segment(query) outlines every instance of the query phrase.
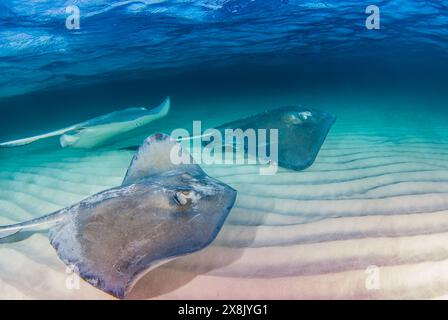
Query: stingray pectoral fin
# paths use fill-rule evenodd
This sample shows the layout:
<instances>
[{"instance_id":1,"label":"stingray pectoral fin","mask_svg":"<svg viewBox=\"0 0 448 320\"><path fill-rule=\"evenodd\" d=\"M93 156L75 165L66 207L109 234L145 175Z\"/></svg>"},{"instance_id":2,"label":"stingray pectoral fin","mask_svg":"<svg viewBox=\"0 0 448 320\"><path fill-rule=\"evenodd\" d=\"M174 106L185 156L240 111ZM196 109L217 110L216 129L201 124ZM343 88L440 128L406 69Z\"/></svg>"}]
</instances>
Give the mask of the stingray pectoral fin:
<instances>
[{"instance_id":1,"label":"stingray pectoral fin","mask_svg":"<svg viewBox=\"0 0 448 320\"><path fill-rule=\"evenodd\" d=\"M187 171L203 172L201 168L196 164L191 156L187 151L183 150L180 143L173 139L169 135L158 133L147 138L140 147L131 162L124 179L123 184L129 184L146 177L164 172L183 168Z\"/></svg>"},{"instance_id":2,"label":"stingray pectoral fin","mask_svg":"<svg viewBox=\"0 0 448 320\"><path fill-rule=\"evenodd\" d=\"M16 147L29 144L39 140L61 135L67 132L76 128L76 126L71 126L73 127L70 127L54 131L40 135L35 136L16 140L0 143L0 147Z\"/></svg>"},{"instance_id":3,"label":"stingray pectoral fin","mask_svg":"<svg viewBox=\"0 0 448 320\"><path fill-rule=\"evenodd\" d=\"M69 217L52 228L49 233L50 243L55 249L59 257L66 265L71 267L82 279L99 289L121 299L125 298L137 282L143 275L171 259L165 259L142 261L146 254L151 256L151 252L146 252L139 247L139 243L147 241L138 234L120 235L120 230L133 230L140 221L130 222L122 212L113 213L109 211L106 215L102 215L101 221L91 217L82 218L78 216ZM95 204L96 210L115 205L108 201ZM150 227L149 225L143 225L142 229Z\"/></svg>"},{"instance_id":4,"label":"stingray pectoral fin","mask_svg":"<svg viewBox=\"0 0 448 320\"><path fill-rule=\"evenodd\" d=\"M148 110L151 114L156 114L158 117L159 118L166 116L169 112L171 104L170 98L169 96L165 98L165 99L160 105L152 109Z\"/></svg>"},{"instance_id":5,"label":"stingray pectoral fin","mask_svg":"<svg viewBox=\"0 0 448 320\"><path fill-rule=\"evenodd\" d=\"M148 190L145 186L129 185L119 187L106 191L87 199L71 209L70 214L66 215L62 221L51 228L49 232L50 243L55 249L60 259L69 266L87 282L101 290L121 299L125 297L139 276L147 270L151 270L161 262L166 260L162 250L168 244L153 239L154 232L157 222L153 221L150 214L142 214L141 207L144 203L143 199ZM141 205L133 205L137 200Z\"/></svg>"},{"instance_id":6,"label":"stingray pectoral fin","mask_svg":"<svg viewBox=\"0 0 448 320\"><path fill-rule=\"evenodd\" d=\"M149 267L148 268L132 274L133 275L130 275L125 284L123 287L122 294L120 298L122 299L126 299L134 288L137 283L146 275L150 272L171 261L175 260L175 257L171 257L173 258L169 258L163 259L154 263Z\"/></svg>"}]
</instances>

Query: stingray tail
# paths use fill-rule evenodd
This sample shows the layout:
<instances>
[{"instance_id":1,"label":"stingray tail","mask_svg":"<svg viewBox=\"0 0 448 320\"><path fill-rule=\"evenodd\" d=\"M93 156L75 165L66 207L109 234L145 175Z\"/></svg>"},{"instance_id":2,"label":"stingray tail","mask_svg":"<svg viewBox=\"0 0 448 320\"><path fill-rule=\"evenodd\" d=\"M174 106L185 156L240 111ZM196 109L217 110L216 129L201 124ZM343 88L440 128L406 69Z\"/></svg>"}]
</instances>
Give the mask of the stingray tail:
<instances>
[{"instance_id":1,"label":"stingray tail","mask_svg":"<svg viewBox=\"0 0 448 320\"><path fill-rule=\"evenodd\" d=\"M21 231L21 229L20 227L16 227L13 225L9 226L0 227L0 239L2 239L13 235Z\"/></svg>"},{"instance_id":2,"label":"stingray tail","mask_svg":"<svg viewBox=\"0 0 448 320\"><path fill-rule=\"evenodd\" d=\"M3 226L0 226L0 239L2 239L13 235L23 230L48 228L60 221L62 217L61 211L57 211L57 212L37 218L27 221L20 223Z\"/></svg>"},{"instance_id":3,"label":"stingray tail","mask_svg":"<svg viewBox=\"0 0 448 320\"><path fill-rule=\"evenodd\" d=\"M71 126L73 127L70 127L59 130L54 131L40 135L35 136L16 140L0 143L0 148L3 147L3 148L10 147L16 147L26 145L34 142L40 140L64 134L66 132L75 128L75 126Z\"/></svg>"}]
</instances>

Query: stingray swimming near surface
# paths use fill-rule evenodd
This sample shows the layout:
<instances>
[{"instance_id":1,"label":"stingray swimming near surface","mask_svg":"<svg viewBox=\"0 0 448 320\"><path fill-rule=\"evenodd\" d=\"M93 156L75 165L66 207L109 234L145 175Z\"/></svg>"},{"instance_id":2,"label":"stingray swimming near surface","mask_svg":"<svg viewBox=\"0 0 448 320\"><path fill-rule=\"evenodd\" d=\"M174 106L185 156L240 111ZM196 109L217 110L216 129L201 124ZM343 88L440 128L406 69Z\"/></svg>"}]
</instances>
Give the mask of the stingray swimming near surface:
<instances>
[{"instance_id":1,"label":"stingray swimming near surface","mask_svg":"<svg viewBox=\"0 0 448 320\"><path fill-rule=\"evenodd\" d=\"M168 96L158 107L151 109L147 109L143 107L139 108L129 108L117 111L88 120L72 126L40 135L22 139L0 143L0 147L15 147L25 145L43 139L56 136L60 136L60 144L62 147L83 148L92 148L103 145L118 135L125 133L150 123L167 115L170 108L170 99Z\"/></svg>"},{"instance_id":2,"label":"stingray swimming near surface","mask_svg":"<svg viewBox=\"0 0 448 320\"><path fill-rule=\"evenodd\" d=\"M278 129L278 141L276 141L278 150L278 164L285 168L296 170L302 170L307 168L312 165L331 127L337 118L332 114L305 107L293 106L269 110L249 117L224 124L216 128L221 132L223 136L226 136L226 129L239 129L243 130L252 129ZM241 146L242 141L233 141L233 147L237 148ZM248 149L248 144L244 143L243 148L246 153L251 152ZM267 150L271 149L270 142L267 142Z\"/></svg>"},{"instance_id":3,"label":"stingray swimming near surface","mask_svg":"<svg viewBox=\"0 0 448 320\"><path fill-rule=\"evenodd\" d=\"M180 144L164 134L156 134L146 139L131 162L122 185L99 193L71 206L46 216L14 225L0 227L0 238L8 236L20 231L44 226L49 228L50 241L62 261L73 268L82 278L100 289L120 298L125 298L141 276L161 264L183 255L195 252L207 246L217 235L235 202L236 191L227 185L207 175L192 159L188 153L182 150ZM177 148L177 152L188 158L188 164L173 164L170 153Z\"/></svg>"}]
</instances>

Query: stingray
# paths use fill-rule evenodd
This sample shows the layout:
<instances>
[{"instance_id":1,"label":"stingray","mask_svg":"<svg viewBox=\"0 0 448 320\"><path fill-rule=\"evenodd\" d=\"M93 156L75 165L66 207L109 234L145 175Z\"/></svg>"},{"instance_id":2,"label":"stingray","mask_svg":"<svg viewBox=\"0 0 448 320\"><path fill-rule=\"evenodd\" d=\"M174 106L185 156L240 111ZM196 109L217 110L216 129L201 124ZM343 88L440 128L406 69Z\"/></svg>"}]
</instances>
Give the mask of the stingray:
<instances>
[{"instance_id":1,"label":"stingray","mask_svg":"<svg viewBox=\"0 0 448 320\"><path fill-rule=\"evenodd\" d=\"M125 298L139 279L150 270L177 257L195 252L208 246L216 237L235 202L236 191L227 185L209 176L195 163L187 152L182 150L180 144L165 134L156 134L146 139L132 160L122 185L99 193L71 206L48 215L26 222L8 226L0 227L0 238L6 237L23 230L44 227L49 228L49 238L60 259L88 282L98 288L119 298ZM176 150L189 159L189 164L172 164L170 152Z\"/></svg>"},{"instance_id":2,"label":"stingray","mask_svg":"<svg viewBox=\"0 0 448 320\"><path fill-rule=\"evenodd\" d=\"M117 111L104 115L61 129L44 134L27 138L1 143L0 147L15 147L25 145L43 139L56 136L60 136L59 140L61 147L85 148L93 148L104 144L110 141L117 136L143 126L153 121L166 116L170 108L170 100L168 96L158 107L149 110L143 107L139 108L129 108Z\"/></svg>"},{"instance_id":3,"label":"stingray","mask_svg":"<svg viewBox=\"0 0 448 320\"><path fill-rule=\"evenodd\" d=\"M239 129L243 130L252 129L278 129L278 141L272 142L277 144L278 152L278 165L282 167L294 170L303 170L312 165L331 127L337 118L334 115L306 107L292 106L288 106L270 110L242 119L220 125L216 129L220 131L224 138L226 135L226 129ZM232 147L237 148L243 148L245 152L251 154L252 150L248 150L248 144L241 145L242 141L233 141ZM272 147L269 139L267 139L266 148L268 151ZM258 154L252 154L254 157Z\"/></svg>"}]
</instances>

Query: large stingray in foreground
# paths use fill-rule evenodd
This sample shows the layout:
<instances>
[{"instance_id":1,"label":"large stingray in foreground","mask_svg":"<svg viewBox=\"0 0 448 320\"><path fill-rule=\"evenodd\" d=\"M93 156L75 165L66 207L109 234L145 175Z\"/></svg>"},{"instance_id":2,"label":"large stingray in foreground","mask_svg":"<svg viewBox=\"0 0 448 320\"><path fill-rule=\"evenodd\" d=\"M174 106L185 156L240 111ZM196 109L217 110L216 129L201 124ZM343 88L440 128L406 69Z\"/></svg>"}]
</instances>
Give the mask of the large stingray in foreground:
<instances>
[{"instance_id":1,"label":"large stingray in foreground","mask_svg":"<svg viewBox=\"0 0 448 320\"><path fill-rule=\"evenodd\" d=\"M290 106L269 110L259 114L224 124L216 128L225 136L225 129L240 129L244 130L251 129L278 129L278 164L283 167L295 170L302 170L312 165L331 127L337 118L331 114L306 107ZM268 138L266 149L270 150L270 143ZM244 147L245 152L248 152L248 146L245 142ZM235 147L239 147L237 141Z\"/></svg>"},{"instance_id":2,"label":"large stingray in foreground","mask_svg":"<svg viewBox=\"0 0 448 320\"><path fill-rule=\"evenodd\" d=\"M139 278L155 267L176 257L197 251L207 246L216 236L233 206L237 192L225 184L206 175L196 163L175 165L170 160L170 153L173 148L180 148L179 144L166 135L157 134L147 138L134 157L121 186L107 190L83 200L79 203L43 217L15 225L0 227L0 238L13 234L21 230L45 225L50 226L49 235L50 241L62 261L73 268L81 277L93 285L119 298L125 298ZM191 157L184 151L183 156Z\"/></svg>"},{"instance_id":3,"label":"large stingray in foreground","mask_svg":"<svg viewBox=\"0 0 448 320\"><path fill-rule=\"evenodd\" d=\"M128 108L97 117L69 127L32 137L1 143L0 147L15 147L28 144L43 139L55 136L60 136L60 143L62 147L85 148L93 148L101 145L109 141L120 134L128 132L165 116L169 112L170 106L170 100L168 96L158 107L149 110L145 108Z\"/></svg>"}]
</instances>

